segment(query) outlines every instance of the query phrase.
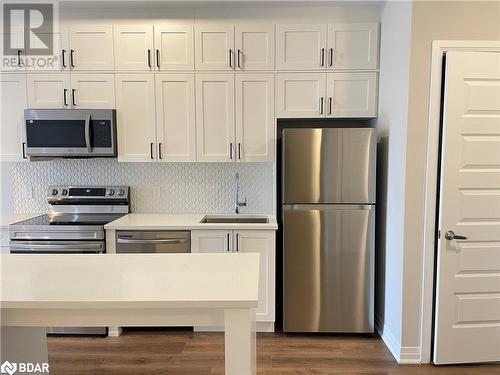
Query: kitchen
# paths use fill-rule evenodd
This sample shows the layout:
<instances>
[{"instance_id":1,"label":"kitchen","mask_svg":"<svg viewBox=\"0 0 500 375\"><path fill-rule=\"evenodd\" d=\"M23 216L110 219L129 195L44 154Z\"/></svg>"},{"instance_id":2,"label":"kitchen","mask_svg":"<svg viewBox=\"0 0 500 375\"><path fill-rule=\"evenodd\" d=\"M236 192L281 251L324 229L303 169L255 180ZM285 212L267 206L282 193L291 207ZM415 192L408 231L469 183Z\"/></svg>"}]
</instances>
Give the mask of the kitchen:
<instances>
[{"instance_id":1,"label":"kitchen","mask_svg":"<svg viewBox=\"0 0 500 375\"><path fill-rule=\"evenodd\" d=\"M32 70L24 65L25 50L17 52L18 66L2 67L2 253L53 252L59 247L65 252L82 251L81 241L90 252L148 257L153 252L194 253L259 253L259 280L256 319L258 357L260 340L276 340L301 340L302 336L279 332L369 333L376 336L356 336L344 345L380 345L375 356L393 364L387 346L398 363L427 363L422 353L426 343L404 345L392 327L391 272L380 271L380 255L381 220L390 234L392 190L387 190L390 172L383 163L385 156L393 167L398 155L384 150L384 128L401 107L388 102L388 98L404 101L404 93L394 94L394 86L405 73L391 68L390 54L410 58L391 44L394 33L384 31L388 26L412 35L411 28L401 26L391 12L402 18L413 4L349 4L336 2L311 4L200 4L192 5L122 2L118 10L115 3L60 2L57 31L52 32L58 64L52 69ZM86 342L90 348L101 340L141 339L141 333L167 341L169 334L181 341L187 338L212 340L219 346L221 324L197 326L184 337L175 331L137 331L121 325L106 325L108 337L49 336L49 356L70 361L67 354L50 351L51 345L62 350L64 343ZM317 260L306 253L302 245L316 247L318 256L332 256L332 266L313 266ZM342 341L338 336L309 335L305 339L335 345ZM304 298L322 289L320 297ZM296 312L299 320L286 322Z\"/></svg>"}]
</instances>

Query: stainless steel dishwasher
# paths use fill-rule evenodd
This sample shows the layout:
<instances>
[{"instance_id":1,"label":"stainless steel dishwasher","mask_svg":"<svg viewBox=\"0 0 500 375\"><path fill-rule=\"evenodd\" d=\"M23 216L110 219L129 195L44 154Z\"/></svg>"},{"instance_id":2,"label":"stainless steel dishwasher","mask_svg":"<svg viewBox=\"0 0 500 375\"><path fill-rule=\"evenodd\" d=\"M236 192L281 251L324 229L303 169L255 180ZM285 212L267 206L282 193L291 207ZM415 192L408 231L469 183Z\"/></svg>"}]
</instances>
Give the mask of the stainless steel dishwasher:
<instances>
[{"instance_id":1,"label":"stainless steel dishwasher","mask_svg":"<svg viewBox=\"0 0 500 375\"><path fill-rule=\"evenodd\" d=\"M116 253L187 253L191 252L190 243L190 231L116 231Z\"/></svg>"}]
</instances>

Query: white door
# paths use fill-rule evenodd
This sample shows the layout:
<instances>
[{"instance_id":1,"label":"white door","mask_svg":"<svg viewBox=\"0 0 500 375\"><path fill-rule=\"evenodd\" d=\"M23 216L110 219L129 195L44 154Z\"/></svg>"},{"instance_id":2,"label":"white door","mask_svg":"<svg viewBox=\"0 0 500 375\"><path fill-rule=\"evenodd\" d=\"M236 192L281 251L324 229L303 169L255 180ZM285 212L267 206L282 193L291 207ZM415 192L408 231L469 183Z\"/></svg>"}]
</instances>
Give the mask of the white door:
<instances>
[{"instance_id":1,"label":"white door","mask_svg":"<svg viewBox=\"0 0 500 375\"><path fill-rule=\"evenodd\" d=\"M260 253L259 276L259 296L258 305L256 310L257 320L261 321L275 322L275 236L273 231L243 230L234 231L234 251L244 253Z\"/></svg>"},{"instance_id":2,"label":"white door","mask_svg":"<svg viewBox=\"0 0 500 375\"><path fill-rule=\"evenodd\" d=\"M326 73L278 73L276 76L277 93L276 94L276 110L278 118L325 117Z\"/></svg>"},{"instance_id":3,"label":"white door","mask_svg":"<svg viewBox=\"0 0 500 375\"><path fill-rule=\"evenodd\" d=\"M154 61L153 26L149 25L114 25L114 47L115 71L149 71L154 69Z\"/></svg>"},{"instance_id":4,"label":"white door","mask_svg":"<svg viewBox=\"0 0 500 375\"><path fill-rule=\"evenodd\" d=\"M156 100L157 139L158 143L158 160L167 161L196 161L195 109L194 74L165 74L155 74Z\"/></svg>"},{"instance_id":5,"label":"white door","mask_svg":"<svg viewBox=\"0 0 500 375\"><path fill-rule=\"evenodd\" d=\"M70 54L70 65L72 70L114 70L113 26L106 24L77 24L69 26Z\"/></svg>"},{"instance_id":6,"label":"white door","mask_svg":"<svg viewBox=\"0 0 500 375\"><path fill-rule=\"evenodd\" d=\"M99 74L77 73L71 73L71 103L73 108L82 109L111 109L115 108L115 89L114 74Z\"/></svg>"},{"instance_id":7,"label":"white door","mask_svg":"<svg viewBox=\"0 0 500 375\"><path fill-rule=\"evenodd\" d=\"M235 26L235 39L236 69L246 71L255 70L274 70L274 24L239 24Z\"/></svg>"},{"instance_id":8,"label":"white door","mask_svg":"<svg viewBox=\"0 0 500 375\"><path fill-rule=\"evenodd\" d=\"M379 23L336 23L328 25L328 69L377 69L378 65Z\"/></svg>"},{"instance_id":9,"label":"white door","mask_svg":"<svg viewBox=\"0 0 500 375\"><path fill-rule=\"evenodd\" d=\"M236 64L234 46L234 28L233 24L222 24L199 24L195 26L195 58L197 70L233 70Z\"/></svg>"},{"instance_id":10,"label":"white door","mask_svg":"<svg viewBox=\"0 0 500 375\"><path fill-rule=\"evenodd\" d=\"M1 136L0 143L0 161L18 161L25 160L25 138L24 111L27 107L26 86L26 74L2 73L0 76L0 84L1 94L0 99L1 105L0 120L0 132Z\"/></svg>"},{"instance_id":11,"label":"white door","mask_svg":"<svg viewBox=\"0 0 500 375\"><path fill-rule=\"evenodd\" d=\"M447 52L444 107L440 211L440 237L438 245L436 312L434 346L434 362L439 364L496 361L500 361L500 53L458 52ZM453 231L457 237L451 240L448 231Z\"/></svg>"},{"instance_id":12,"label":"white door","mask_svg":"<svg viewBox=\"0 0 500 375\"><path fill-rule=\"evenodd\" d=\"M157 157L156 146L155 107L154 76L152 74L144 73L142 74L117 74L115 78L116 84L116 103L117 125L118 147L118 161L149 162L155 161Z\"/></svg>"},{"instance_id":13,"label":"white door","mask_svg":"<svg viewBox=\"0 0 500 375\"><path fill-rule=\"evenodd\" d=\"M235 146L234 142L235 138L234 105L234 74L230 73L215 73L213 74L196 74L196 101L197 161L231 161L235 160Z\"/></svg>"},{"instance_id":14,"label":"white door","mask_svg":"<svg viewBox=\"0 0 500 375\"><path fill-rule=\"evenodd\" d=\"M193 230L191 233L191 253L223 253L232 252L233 248L232 231L230 230Z\"/></svg>"},{"instance_id":15,"label":"white door","mask_svg":"<svg viewBox=\"0 0 500 375\"><path fill-rule=\"evenodd\" d=\"M327 25L321 24L296 24L294 25L277 25L276 29L277 43L277 70L326 70L326 47Z\"/></svg>"},{"instance_id":16,"label":"white door","mask_svg":"<svg viewBox=\"0 0 500 375\"><path fill-rule=\"evenodd\" d=\"M27 92L28 108L71 108L70 73L27 73Z\"/></svg>"},{"instance_id":17,"label":"white door","mask_svg":"<svg viewBox=\"0 0 500 375\"><path fill-rule=\"evenodd\" d=\"M251 74L239 73L235 75L236 99L236 161L263 162L272 162L274 158L275 128L274 107L274 74Z\"/></svg>"},{"instance_id":18,"label":"white door","mask_svg":"<svg viewBox=\"0 0 500 375\"><path fill-rule=\"evenodd\" d=\"M155 49L154 64L157 70L194 70L194 48L193 25L155 25L154 28Z\"/></svg>"},{"instance_id":19,"label":"white door","mask_svg":"<svg viewBox=\"0 0 500 375\"><path fill-rule=\"evenodd\" d=\"M336 73L327 73L327 94L325 110L327 117L363 117L368 118L377 117L378 76L376 72L368 73Z\"/></svg>"}]
</instances>

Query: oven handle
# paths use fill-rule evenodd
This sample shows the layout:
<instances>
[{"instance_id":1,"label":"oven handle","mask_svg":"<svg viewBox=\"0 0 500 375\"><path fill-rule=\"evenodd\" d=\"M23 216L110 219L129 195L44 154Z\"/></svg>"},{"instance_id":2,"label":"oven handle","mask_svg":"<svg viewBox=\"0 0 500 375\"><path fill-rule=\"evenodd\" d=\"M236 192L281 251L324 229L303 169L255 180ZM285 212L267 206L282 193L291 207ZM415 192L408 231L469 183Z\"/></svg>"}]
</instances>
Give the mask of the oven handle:
<instances>
[{"instance_id":1,"label":"oven handle","mask_svg":"<svg viewBox=\"0 0 500 375\"><path fill-rule=\"evenodd\" d=\"M101 243L79 244L62 244L58 245L52 244L18 244L11 242L10 247L11 251L26 250L31 251L44 250L55 250L53 251L62 250L76 252L81 252L84 250L103 250Z\"/></svg>"},{"instance_id":2,"label":"oven handle","mask_svg":"<svg viewBox=\"0 0 500 375\"><path fill-rule=\"evenodd\" d=\"M183 239L128 239L118 238L116 243L127 244L183 244L187 243L187 240Z\"/></svg>"},{"instance_id":3,"label":"oven handle","mask_svg":"<svg viewBox=\"0 0 500 375\"><path fill-rule=\"evenodd\" d=\"M90 126L91 114L89 113L86 118L85 123L85 141L88 154L89 153L91 153L90 134Z\"/></svg>"}]
</instances>

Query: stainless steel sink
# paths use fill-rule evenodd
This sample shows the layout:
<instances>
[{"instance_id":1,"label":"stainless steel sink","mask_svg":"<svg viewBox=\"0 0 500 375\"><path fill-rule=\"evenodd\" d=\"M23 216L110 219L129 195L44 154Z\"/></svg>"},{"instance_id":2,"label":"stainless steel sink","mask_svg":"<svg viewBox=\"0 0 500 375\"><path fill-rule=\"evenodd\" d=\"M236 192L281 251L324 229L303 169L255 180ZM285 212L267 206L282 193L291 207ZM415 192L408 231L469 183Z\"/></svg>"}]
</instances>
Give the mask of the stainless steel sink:
<instances>
[{"instance_id":1,"label":"stainless steel sink","mask_svg":"<svg viewBox=\"0 0 500 375\"><path fill-rule=\"evenodd\" d=\"M269 221L267 216L249 215L206 215L199 223L244 223L253 224L264 223L268 223Z\"/></svg>"}]
</instances>

